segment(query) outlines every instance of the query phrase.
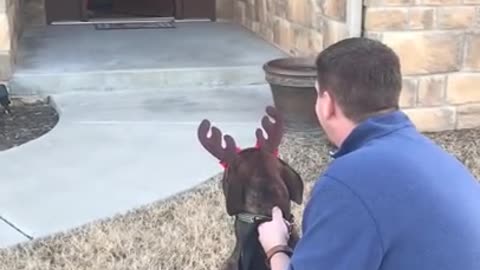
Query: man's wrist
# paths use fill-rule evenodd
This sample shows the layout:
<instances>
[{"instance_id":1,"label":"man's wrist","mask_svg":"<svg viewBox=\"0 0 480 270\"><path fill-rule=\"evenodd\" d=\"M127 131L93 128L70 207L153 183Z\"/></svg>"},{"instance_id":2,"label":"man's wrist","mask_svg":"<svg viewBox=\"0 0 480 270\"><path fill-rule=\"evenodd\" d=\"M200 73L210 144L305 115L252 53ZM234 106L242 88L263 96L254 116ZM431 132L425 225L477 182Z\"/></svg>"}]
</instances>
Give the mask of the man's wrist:
<instances>
[{"instance_id":1,"label":"man's wrist","mask_svg":"<svg viewBox=\"0 0 480 270\"><path fill-rule=\"evenodd\" d=\"M270 258L270 269L275 270L286 270L290 261L290 259L289 255L283 252L279 252L275 254Z\"/></svg>"},{"instance_id":2,"label":"man's wrist","mask_svg":"<svg viewBox=\"0 0 480 270\"><path fill-rule=\"evenodd\" d=\"M287 259L292 255L293 251L288 245L278 245L271 248L271 249L266 252L266 264L269 266L273 269L274 269L272 263L274 259L275 256L277 259L275 259L276 261L280 260L281 261L286 261L284 257L283 260L279 259L278 258L282 258L284 255ZM278 255L282 255L283 256L278 256Z\"/></svg>"},{"instance_id":3,"label":"man's wrist","mask_svg":"<svg viewBox=\"0 0 480 270\"><path fill-rule=\"evenodd\" d=\"M279 260L283 259L281 258L282 256L284 260L286 258L289 259L290 257L287 253L283 252L279 252L275 254L270 258L270 262L278 260Z\"/></svg>"}]
</instances>

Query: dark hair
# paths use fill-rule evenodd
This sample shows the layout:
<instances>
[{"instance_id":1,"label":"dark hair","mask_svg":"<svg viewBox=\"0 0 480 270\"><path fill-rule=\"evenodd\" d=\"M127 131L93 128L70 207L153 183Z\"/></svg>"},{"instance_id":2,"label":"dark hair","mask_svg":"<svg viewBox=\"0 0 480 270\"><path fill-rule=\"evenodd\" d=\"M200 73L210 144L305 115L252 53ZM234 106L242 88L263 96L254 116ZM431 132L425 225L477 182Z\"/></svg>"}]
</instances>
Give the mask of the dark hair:
<instances>
[{"instance_id":1,"label":"dark hair","mask_svg":"<svg viewBox=\"0 0 480 270\"><path fill-rule=\"evenodd\" d=\"M399 109L398 105L402 86L402 79L400 61L397 55L392 49L380 42L372 39L364 38L349 38L340 41L328 47L319 54L316 61L318 80L320 92L328 91L338 103L345 115L354 122L358 122L377 112L388 109Z\"/></svg>"}]
</instances>

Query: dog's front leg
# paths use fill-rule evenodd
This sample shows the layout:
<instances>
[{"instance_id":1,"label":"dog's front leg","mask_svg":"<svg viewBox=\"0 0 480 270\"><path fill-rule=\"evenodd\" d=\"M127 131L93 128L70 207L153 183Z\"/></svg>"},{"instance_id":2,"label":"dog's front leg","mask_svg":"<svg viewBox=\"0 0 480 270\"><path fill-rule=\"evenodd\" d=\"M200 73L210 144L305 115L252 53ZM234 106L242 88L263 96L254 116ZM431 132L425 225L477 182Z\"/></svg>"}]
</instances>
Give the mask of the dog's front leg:
<instances>
[{"instance_id":1,"label":"dog's front leg","mask_svg":"<svg viewBox=\"0 0 480 270\"><path fill-rule=\"evenodd\" d=\"M238 270L239 266L238 265L240 257L240 249L238 245L236 245L232 253L229 257L224 263L222 267L222 270Z\"/></svg>"}]
</instances>

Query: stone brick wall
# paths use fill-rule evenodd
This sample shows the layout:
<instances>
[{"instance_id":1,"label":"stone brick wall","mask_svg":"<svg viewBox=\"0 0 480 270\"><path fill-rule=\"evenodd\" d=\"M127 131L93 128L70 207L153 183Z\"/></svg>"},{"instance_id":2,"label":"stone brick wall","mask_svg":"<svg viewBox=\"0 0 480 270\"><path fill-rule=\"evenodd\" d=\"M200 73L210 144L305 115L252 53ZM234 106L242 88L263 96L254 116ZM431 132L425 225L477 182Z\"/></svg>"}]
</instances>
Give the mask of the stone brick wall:
<instances>
[{"instance_id":1,"label":"stone brick wall","mask_svg":"<svg viewBox=\"0 0 480 270\"><path fill-rule=\"evenodd\" d=\"M217 19L220 20L231 20L233 17L233 0L216 0L216 11Z\"/></svg>"},{"instance_id":2,"label":"stone brick wall","mask_svg":"<svg viewBox=\"0 0 480 270\"><path fill-rule=\"evenodd\" d=\"M348 33L346 21L346 0L233 0L233 19L247 28L258 34L265 39L291 55L315 55L325 47L333 43L346 37Z\"/></svg>"},{"instance_id":3,"label":"stone brick wall","mask_svg":"<svg viewBox=\"0 0 480 270\"><path fill-rule=\"evenodd\" d=\"M22 26L20 18L21 18L21 11L20 7L23 1L19 0L0 0L0 81L6 81L12 74L14 66L14 56L17 48L18 38L21 32Z\"/></svg>"},{"instance_id":4,"label":"stone brick wall","mask_svg":"<svg viewBox=\"0 0 480 270\"><path fill-rule=\"evenodd\" d=\"M404 77L404 85L401 103L406 112L410 115L420 129L427 131L433 131L458 128L468 128L480 126L480 0L365 0L364 32L366 36L378 39L392 47L400 55Z\"/></svg>"},{"instance_id":5,"label":"stone brick wall","mask_svg":"<svg viewBox=\"0 0 480 270\"><path fill-rule=\"evenodd\" d=\"M23 15L23 23L25 26L25 28L30 27L39 27L46 26L47 24L46 19L45 0L24 0Z\"/></svg>"}]
</instances>

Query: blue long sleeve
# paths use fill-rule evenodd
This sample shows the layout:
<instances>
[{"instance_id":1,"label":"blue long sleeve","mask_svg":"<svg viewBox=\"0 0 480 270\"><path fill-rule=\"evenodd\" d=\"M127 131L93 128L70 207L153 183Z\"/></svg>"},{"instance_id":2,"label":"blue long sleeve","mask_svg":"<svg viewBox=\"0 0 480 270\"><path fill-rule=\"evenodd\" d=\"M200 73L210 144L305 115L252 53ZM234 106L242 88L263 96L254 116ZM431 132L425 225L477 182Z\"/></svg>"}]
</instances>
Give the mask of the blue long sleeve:
<instances>
[{"instance_id":1,"label":"blue long sleeve","mask_svg":"<svg viewBox=\"0 0 480 270\"><path fill-rule=\"evenodd\" d=\"M317 269L342 270L367 270L379 268L383 254L381 238L378 232L375 221L359 197L345 185L327 176L323 176L316 184L312 194L312 199L307 205L304 213L303 230L303 236L297 246L291 261L291 269L300 269L304 270Z\"/></svg>"}]
</instances>

